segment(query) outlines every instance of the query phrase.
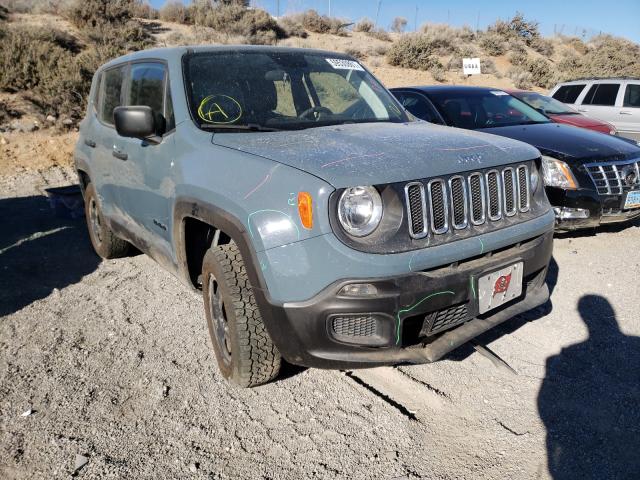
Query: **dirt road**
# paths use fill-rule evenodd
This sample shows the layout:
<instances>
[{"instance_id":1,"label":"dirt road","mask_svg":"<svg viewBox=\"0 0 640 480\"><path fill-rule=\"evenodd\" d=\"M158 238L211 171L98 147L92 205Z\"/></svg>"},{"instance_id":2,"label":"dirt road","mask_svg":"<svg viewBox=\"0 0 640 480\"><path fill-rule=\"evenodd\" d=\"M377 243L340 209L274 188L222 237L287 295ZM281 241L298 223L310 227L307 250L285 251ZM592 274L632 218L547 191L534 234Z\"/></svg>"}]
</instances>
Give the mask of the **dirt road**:
<instances>
[{"instance_id":1,"label":"dirt road","mask_svg":"<svg viewBox=\"0 0 640 480\"><path fill-rule=\"evenodd\" d=\"M201 300L144 255L113 261L99 261L90 248L83 220L61 220L52 216L40 189L46 184L66 184L72 177L68 168L57 168L0 179L0 478L42 479L67 478L74 472L76 460L89 460L76 474L80 478L441 478L445 479L594 478L640 478L640 319L638 313L640 265L640 224L557 238L551 276L552 302L544 308L514 320L476 340L501 357L515 372L466 345L436 364L351 372L288 368L280 380L253 390L237 389L226 384L217 371L207 335Z\"/></svg>"}]
</instances>

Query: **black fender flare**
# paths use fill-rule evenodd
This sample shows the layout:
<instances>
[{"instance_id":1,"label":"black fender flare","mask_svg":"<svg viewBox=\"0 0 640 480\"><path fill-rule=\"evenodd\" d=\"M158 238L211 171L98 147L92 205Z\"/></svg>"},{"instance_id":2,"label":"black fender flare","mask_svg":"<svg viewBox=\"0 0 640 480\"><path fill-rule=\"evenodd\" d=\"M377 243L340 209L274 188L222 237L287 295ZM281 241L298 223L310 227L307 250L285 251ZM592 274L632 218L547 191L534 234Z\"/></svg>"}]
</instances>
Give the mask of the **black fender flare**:
<instances>
[{"instance_id":1,"label":"black fender flare","mask_svg":"<svg viewBox=\"0 0 640 480\"><path fill-rule=\"evenodd\" d=\"M173 239L176 251L177 271L179 278L188 285L192 286L190 278L186 252L185 235L185 220L192 217L226 233L237 245L240 250L254 295L267 330L282 354L289 350L282 343L288 334L283 327L285 323L277 320L284 311L281 305L277 305L272 302L266 283L259 267L259 262L249 234L242 222L233 215L216 206L191 197L181 197L175 201L173 220Z\"/></svg>"}]
</instances>

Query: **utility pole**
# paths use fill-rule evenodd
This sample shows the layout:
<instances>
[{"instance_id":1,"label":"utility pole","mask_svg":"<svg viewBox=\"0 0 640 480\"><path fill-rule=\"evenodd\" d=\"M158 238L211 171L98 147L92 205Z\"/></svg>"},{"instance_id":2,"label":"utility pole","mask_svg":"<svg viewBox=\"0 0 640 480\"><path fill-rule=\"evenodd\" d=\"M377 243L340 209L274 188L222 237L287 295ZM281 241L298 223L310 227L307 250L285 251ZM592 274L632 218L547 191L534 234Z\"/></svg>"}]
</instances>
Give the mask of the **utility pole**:
<instances>
[{"instance_id":1,"label":"utility pole","mask_svg":"<svg viewBox=\"0 0 640 480\"><path fill-rule=\"evenodd\" d=\"M415 8L414 23L414 31L417 32L417 23L418 11L418 7L416 4Z\"/></svg>"},{"instance_id":2,"label":"utility pole","mask_svg":"<svg viewBox=\"0 0 640 480\"><path fill-rule=\"evenodd\" d=\"M277 0L276 5L276 17L279 18L280 16L280 2L281 1Z\"/></svg>"},{"instance_id":3,"label":"utility pole","mask_svg":"<svg viewBox=\"0 0 640 480\"><path fill-rule=\"evenodd\" d=\"M378 0L377 5L376 16L375 23L375 27L377 28L379 16L379 13L381 5L382 0Z\"/></svg>"},{"instance_id":4,"label":"utility pole","mask_svg":"<svg viewBox=\"0 0 640 480\"><path fill-rule=\"evenodd\" d=\"M331 0L329 0L329 17L332 17L332 4Z\"/></svg>"},{"instance_id":5,"label":"utility pole","mask_svg":"<svg viewBox=\"0 0 640 480\"><path fill-rule=\"evenodd\" d=\"M479 30L480 16L480 11L478 11L476 26L476 32L480 31Z\"/></svg>"}]
</instances>

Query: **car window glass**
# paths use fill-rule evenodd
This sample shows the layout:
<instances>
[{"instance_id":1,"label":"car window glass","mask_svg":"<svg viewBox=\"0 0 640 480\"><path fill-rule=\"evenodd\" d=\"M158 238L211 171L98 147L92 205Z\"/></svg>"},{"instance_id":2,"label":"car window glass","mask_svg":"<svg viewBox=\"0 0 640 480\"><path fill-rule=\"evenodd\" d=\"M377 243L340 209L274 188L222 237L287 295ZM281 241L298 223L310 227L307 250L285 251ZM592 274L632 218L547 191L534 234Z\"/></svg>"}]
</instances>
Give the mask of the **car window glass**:
<instances>
[{"instance_id":1,"label":"car window glass","mask_svg":"<svg viewBox=\"0 0 640 480\"><path fill-rule=\"evenodd\" d=\"M203 52L185 56L183 62L189 107L193 118L200 127L206 126L214 128L218 125L250 127L262 127L291 130L349 123L388 122L404 122L409 119L392 96L356 60L328 57L323 54L304 52L239 51L235 52Z\"/></svg>"},{"instance_id":2,"label":"car window glass","mask_svg":"<svg viewBox=\"0 0 640 480\"><path fill-rule=\"evenodd\" d=\"M281 115L288 116L295 116L297 115L295 107L291 85L291 82L287 79L273 81L276 89L277 103L274 112Z\"/></svg>"},{"instance_id":3,"label":"car window glass","mask_svg":"<svg viewBox=\"0 0 640 480\"><path fill-rule=\"evenodd\" d=\"M320 101L320 105L327 107L336 113L343 112L357 101L359 97L357 90L351 85L347 79L340 75L330 72L311 72L309 77L317 94Z\"/></svg>"},{"instance_id":4,"label":"car window glass","mask_svg":"<svg viewBox=\"0 0 640 480\"><path fill-rule=\"evenodd\" d=\"M620 85L618 84L594 84L587 94L583 102L583 105L591 105L614 106Z\"/></svg>"},{"instance_id":5,"label":"car window glass","mask_svg":"<svg viewBox=\"0 0 640 480\"><path fill-rule=\"evenodd\" d=\"M151 107L156 114L164 114L163 100L164 94L164 81L165 69L163 65L158 63L138 63L131 66L131 80L129 94L128 105L142 105Z\"/></svg>"},{"instance_id":6,"label":"car window glass","mask_svg":"<svg viewBox=\"0 0 640 480\"><path fill-rule=\"evenodd\" d=\"M173 104L171 94L171 90L169 82L167 82L166 91L165 107L166 127L166 132L173 130L175 127L175 119L174 115Z\"/></svg>"},{"instance_id":7,"label":"car window glass","mask_svg":"<svg viewBox=\"0 0 640 480\"><path fill-rule=\"evenodd\" d=\"M586 85L584 84L575 84L573 85L566 85L562 86L553 94L553 98L554 98L562 102L571 104L575 103L578 97L583 90Z\"/></svg>"},{"instance_id":8,"label":"car window glass","mask_svg":"<svg viewBox=\"0 0 640 480\"><path fill-rule=\"evenodd\" d=\"M513 95L542 113L547 115L562 114L576 114L577 112L563 103L553 98L549 97L533 92L527 92L523 93L518 93Z\"/></svg>"},{"instance_id":9,"label":"car window glass","mask_svg":"<svg viewBox=\"0 0 640 480\"><path fill-rule=\"evenodd\" d=\"M403 92L402 94L398 94L397 97L405 108L416 117L431 123L441 123L435 111L429 102L425 98L425 97L419 94L411 92Z\"/></svg>"},{"instance_id":10,"label":"car window glass","mask_svg":"<svg viewBox=\"0 0 640 480\"><path fill-rule=\"evenodd\" d=\"M105 71L103 75L103 95L101 111L101 120L108 124L113 124L113 111L116 107L121 105L122 90L125 66L122 66Z\"/></svg>"},{"instance_id":11,"label":"car window glass","mask_svg":"<svg viewBox=\"0 0 640 480\"><path fill-rule=\"evenodd\" d=\"M626 88L623 107L640 107L640 84L628 84Z\"/></svg>"},{"instance_id":12,"label":"car window glass","mask_svg":"<svg viewBox=\"0 0 640 480\"><path fill-rule=\"evenodd\" d=\"M460 92L438 91L429 94L429 98L447 121L447 125L469 129L489 128L539 123L549 123L549 119L522 101L504 92L498 90Z\"/></svg>"},{"instance_id":13,"label":"car window glass","mask_svg":"<svg viewBox=\"0 0 640 480\"><path fill-rule=\"evenodd\" d=\"M102 76L103 75L99 74L96 78L95 85L95 89L93 97L93 103L92 101L93 107L97 110L95 111L99 111L100 106L101 94L101 88Z\"/></svg>"}]
</instances>

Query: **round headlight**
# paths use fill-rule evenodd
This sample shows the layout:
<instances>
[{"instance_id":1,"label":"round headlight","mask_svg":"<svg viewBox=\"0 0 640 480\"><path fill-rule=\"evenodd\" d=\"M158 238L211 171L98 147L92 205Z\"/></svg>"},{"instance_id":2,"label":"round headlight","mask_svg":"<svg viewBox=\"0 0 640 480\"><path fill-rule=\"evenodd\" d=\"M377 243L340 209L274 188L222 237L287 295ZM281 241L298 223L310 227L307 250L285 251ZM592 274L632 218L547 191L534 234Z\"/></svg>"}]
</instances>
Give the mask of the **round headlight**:
<instances>
[{"instance_id":1,"label":"round headlight","mask_svg":"<svg viewBox=\"0 0 640 480\"><path fill-rule=\"evenodd\" d=\"M379 193L374 187L368 186L350 187L344 191L341 196L338 203L338 215L340 223L346 232L355 237L362 237L370 234L376 229L380 222L382 215L382 201Z\"/></svg>"},{"instance_id":2,"label":"round headlight","mask_svg":"<svg viewBox=\"0 0 640 480\"><path fill-rule=\"evenodd\" d=\"M540 178L538 170L535 164L533 164L533 165L530 172L530 184L531 192L534 193L536 192L538 187Z\"/></svg>"}]
</instances>

